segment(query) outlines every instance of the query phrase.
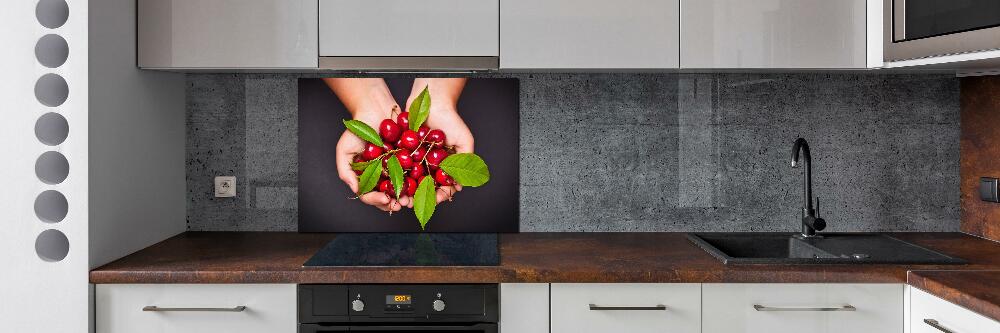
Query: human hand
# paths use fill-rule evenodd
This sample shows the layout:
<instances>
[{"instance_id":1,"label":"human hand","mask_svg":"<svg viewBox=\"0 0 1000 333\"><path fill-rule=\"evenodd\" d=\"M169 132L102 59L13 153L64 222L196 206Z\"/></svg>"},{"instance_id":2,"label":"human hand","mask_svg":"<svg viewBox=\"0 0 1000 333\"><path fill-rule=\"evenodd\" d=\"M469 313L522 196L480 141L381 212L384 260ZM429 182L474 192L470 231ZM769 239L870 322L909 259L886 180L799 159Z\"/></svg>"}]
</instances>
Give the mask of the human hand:
<instances>
[{"instance_id":1,"label":"human hand","mask_svg":"<svg viewBox=\"0 0 1000 333\"><path fill-rule=\"evenodd\" d=\"M426 86L432 101L428 118L425 123L429 128L439 129L445 133L445 145L454 147L456 153L472 153L474 149L474 138L470 130L459 114L457 107L457 103L466 82L465 78L419 78L414 81L413 88L406 104L407 109ZM452 186L442 186L437 189L436 203L452 200L454 194L462 190L462 186L457 184ZM412 208L412 199L407 206Z\"/></svg>"},{"instance_id":2,"label":"human hand","mask_svg":"<svg viewBox=\"0 0 1000 333\"><path fill-rule=\"evenodd\" d=\"M378 128L379 123L384 119L391 118L392 111L398 109L383 79L331 78L323 79L345 106L354 119L361 121L374 128ZM359 192L359 178L351 166L355 156L363 151L367 142L358 137L349 131L345 130L335 147L335 153L338 176L350 189L354 194ZM398 211L404 206L413 206L410 197L402 197L398 200L382 192L374 191L359 196L358 199L383 211L392 212Z\"/></svg>"}]
</instances>

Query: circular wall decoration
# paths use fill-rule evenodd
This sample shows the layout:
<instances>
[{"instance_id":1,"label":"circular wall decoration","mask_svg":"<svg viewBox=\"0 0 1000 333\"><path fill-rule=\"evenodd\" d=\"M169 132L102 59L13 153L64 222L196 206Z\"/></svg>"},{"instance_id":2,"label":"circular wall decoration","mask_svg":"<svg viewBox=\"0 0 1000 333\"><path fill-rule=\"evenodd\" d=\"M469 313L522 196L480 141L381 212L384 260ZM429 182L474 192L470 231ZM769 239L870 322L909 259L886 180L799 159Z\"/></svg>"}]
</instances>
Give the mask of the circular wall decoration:
<instances>
[{"instance_id":1,"label":"circular wall decoration","mask_svg":"<svg viewBox=\"0 0 1000 333\"><path fill-rule=\"evenodd\" d=\"M69 242L67 237L60 231L53 229L49 229L40 233L36 239L35 246L36 253L42 260L50 262L57 262L62 260L68 255L69 247Z\"/></svg>"},{"instance_id":2,"label":"circular wall decoration","mask_svg":"<svg viewBox=\"0 0 1000 333\"><path fill-rule=\"evenodd\" d=\"M60 192L53 190L47 190L38 195L34 203L34 209L37 217L44 222L53 223L61 222L67 215L68 211L68 202L65 196Z\"/></svg>"},{"instance_id":3,"label":"circular wall decoration","mask_svg":"<svg viewBox=\"0 0 1000 333\"><path fill-rule=\"evenodd\" d=\"M48 151L39 156L39 157L36 161L35 170L37 177L43 182L50 185L58 184L62 182L68 177L69 167L68 161L61 153L53 151Z\"/></svg>"},{"instance_id":4,"label":"circular wall decoration","mask_svg":"<svg viewBox=\"0 0 1000 333\"><path fill-rule=\"evenodd\" d=\"M65 64L69 53L67 41L61 36L54 34L49 34L44 36L43 36L36 42L35 51L36 58L41 65L50 68L55 68Z\"/></svg>"},{"instance_id":5,"label":"circular wall decoration","mask_svg":"<svg viewBox=\"0 0 1000 333\"><path fill-rule=\"evenodd\" d=\"M36 18L41 25L47 28L54 29L60 27L67 21L69 14L69 7L65 0L39 0L36 6Z\"/></svg>"},{"instance_id":6,"label":"circular wall decoration","mask_svg":"<svg viewBox=\"0 0 1000 333\"><path fill-rule=\"evenodd\" d=\"M44 75L37 80L35 85L34 92L36 97L39 102L46 106L52 107L56 107L65 102L68 96L68 85L64 78L56 74L50 73Z\"/></svg>"},{"instance_id":7,"label":"circular wall decoration","mask_svg":"<svg viewBox=\"0 0 1000 333\"><path fill-rule=\"evenodd\" d=\"M58 145L65 141L68 136L69 126L68 122L65 117L59 114L50 112L43 115L36 121L35 128L35 133L38 140L47 145L52 146Z\"/></svg>"}]
</instances>

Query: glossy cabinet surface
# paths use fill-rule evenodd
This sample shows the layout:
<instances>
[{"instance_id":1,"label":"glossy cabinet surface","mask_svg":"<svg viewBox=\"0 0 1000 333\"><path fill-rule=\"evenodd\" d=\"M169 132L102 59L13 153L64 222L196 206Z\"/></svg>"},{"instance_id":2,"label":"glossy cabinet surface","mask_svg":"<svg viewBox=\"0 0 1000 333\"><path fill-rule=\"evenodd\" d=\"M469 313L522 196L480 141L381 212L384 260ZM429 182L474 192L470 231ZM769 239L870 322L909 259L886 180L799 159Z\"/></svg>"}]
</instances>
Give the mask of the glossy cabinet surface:
<instances>
[{"instance_id":1,"label":"glossy cabinet surface","mask_svg":"<svg viewBox=\"0 0 1000 333\"><path fill-rule=\"evenodd\" d=\"M142 284L102 284L96 286L96 328L98 333L163 332L207 333L224 332L257 333L293 333L297 331L296 309L297 305L296 286L292 284L272 284L268 285L252 284ZM143 311L148 306L171 309L199 308L199 310L177 311ZM210 311L207 309L230 309L245 305L244 311Z\"/></svg>"},{"instance_id":2,"label":"glossy cabinet surface","mask_svg":"<svg viewBox=\"0 0 1000 333\"><path fill-rule=\"evenodd\" d=\"M919 289L910 286L909 290L910 312L908 322L910 331L905 333L942 333L942 329L957 333L993 333L1000 332L1000 323L957 305L946 301Z\"/></svg>"},{"instance_id":3,"label":"glossy cabinet surface","mask_svg":"<svg viewBox=\"0 0 1000 333\"><path fill-rule=\"evenodd\" d=\"M318 63L317 54L317 0L138 0L138 48L139 68L316 68Z\"/></svg>"},{"instance_id":4,"label":"glossy cabinet surface","mask_svg":"<svg viewBox=\"0 0 1000 333\"><path fill-rule=\"evenodd\" d=\"M499 288L501 301L500 306L501 314L499 328L501 333L549 333L549 283L502 283Z\"/></svg>"},{"instance_id":5,"label":"glossy cabinet surface","mask_svg":"<svg viewBox=\"0 0 1000 333\"><path fill-rule=\"evenodd\" d=\"M824 333L847 332L903 332L903 301L905 286L901 284L703 284L703 333L764 332L805 332Z\"/></svg>"},{"instance_id":6,"label":"glossy cabinet surface","mask_svg":"<svg viewBox=\"0 0 1000 333\"><path fill-rule=\"evenodd\" d=\"M407 57L446 57L499 56L499 0L423 0L419 1L399 0L319 0L320 21L319 32L319 55L326 57L388 57L392 56Z\"/></svg>"},{"instance_id":7,"label":"glossy cabinet surface","mask_svg":"<svg viewBox=\"0 0 1000 333\"><path fill-rule=\"evenodd\" d=\"M610 1L586 0L503 0L501 4L501 52L500 67L507 69L530 69L534 68L565 69L661 69L678 68L679 0L632 0Z\"/></svg>"},{"instance_id":8,"label":"glossy cabinet surface","mask_svg":"<svg viewBox=\"0 0 1000 333\"><path fill-rule=\"evenodd\" d=\"M634 333L657 332L696 333L701 331L701 284L591 284L557 283L551 285L551 332L627 332Z\"/></svg>"},{"instance_id":9,"label":"glossy cabinet surface","mask_svg":"<svg viewBox=\"0 0 1000 333\"><path fill-rule=\"evenodd\" d=\"M866 0L798 0L794 1L778 0L681 0L681 16L680 67L686 68L867 68L866 55L867 29Z\"/></svg>"}]
</instances>

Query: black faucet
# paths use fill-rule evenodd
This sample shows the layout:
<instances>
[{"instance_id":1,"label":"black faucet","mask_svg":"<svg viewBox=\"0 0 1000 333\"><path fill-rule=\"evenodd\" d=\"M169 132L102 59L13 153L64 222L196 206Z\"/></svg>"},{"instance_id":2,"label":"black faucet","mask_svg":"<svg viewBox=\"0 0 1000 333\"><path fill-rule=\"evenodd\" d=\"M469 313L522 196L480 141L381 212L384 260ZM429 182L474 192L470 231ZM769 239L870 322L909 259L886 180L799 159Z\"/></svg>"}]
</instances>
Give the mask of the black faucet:
<instances>
[{"instance_id":1,"label":"black faucet","mask_svg":"<svg viewBox=\"0 0 1000 333\"><path fill-rule=\"evenodd\" d=\"M804 201L802 209L802 228L801 237L818 237L815 232L825 229L826 225L825 220L817 216L817 212L813 208L812 200L811 159L810 150L808 144L804 138L798 138L794 143L793 147L791 164L793 168L798 168L800 151L802 152L805 169L803 175L803 197ZM818 197L817 199L817 207L818 205Z\"/></svg>"}]
</instances>

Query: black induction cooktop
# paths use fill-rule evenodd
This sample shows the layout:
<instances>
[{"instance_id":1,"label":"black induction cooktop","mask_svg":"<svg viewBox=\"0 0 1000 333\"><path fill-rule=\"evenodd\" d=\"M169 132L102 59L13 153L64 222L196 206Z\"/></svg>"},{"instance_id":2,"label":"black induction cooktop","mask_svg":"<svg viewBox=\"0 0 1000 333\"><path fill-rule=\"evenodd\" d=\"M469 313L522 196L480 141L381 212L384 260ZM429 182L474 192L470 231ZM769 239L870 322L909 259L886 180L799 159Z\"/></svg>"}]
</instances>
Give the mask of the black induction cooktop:
<instances>
[{"instance_id":1,"label":"black induction cooktop","mask_svg":"<svg viewBox=\"0 0 1000 333\"><path fill-rule=\"evenodd\" d=\"M345 266L498 266L499 262L498 234L492 233L344 233L337 236L302 265L308 267Z\"/></svg>"}]
</instances>

